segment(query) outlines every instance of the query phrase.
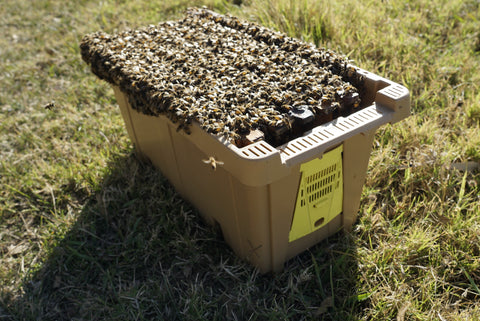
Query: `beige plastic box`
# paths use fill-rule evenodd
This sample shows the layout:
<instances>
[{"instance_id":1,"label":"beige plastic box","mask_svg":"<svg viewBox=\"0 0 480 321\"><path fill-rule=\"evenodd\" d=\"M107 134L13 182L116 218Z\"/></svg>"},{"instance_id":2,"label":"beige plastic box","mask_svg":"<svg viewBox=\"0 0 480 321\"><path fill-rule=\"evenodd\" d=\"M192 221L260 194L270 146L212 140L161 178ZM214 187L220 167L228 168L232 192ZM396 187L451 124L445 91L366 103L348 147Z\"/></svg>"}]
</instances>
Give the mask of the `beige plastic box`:
<instances>
[{"instance_id":1,"label":"beige plastic box","mask_svg":"<svg viewBox=\"0 0 480 321\"><path fill-rule=\"evenodd\" d=\"M193 122L190 135L177 130L177 126L164 116L148 116L130 108L128 97L114 85L114 90L129 135L139 152L159 168L182 196L196 207L207 222L219 225L226 241L239 256L247 260L264 272L282 270L285 261L340 230L350 229L356 218L372 145L375 130L383 124L396 122L410 115L410 98L408 90L402 86L361 69L360 71L365 77L366 92L361 100L368 106L346 117L340 117L326 124L314 128L298 138L278 147L274 147L263 141L239 148L223 139L207 133Z\"/></svg>"}]
</instances>

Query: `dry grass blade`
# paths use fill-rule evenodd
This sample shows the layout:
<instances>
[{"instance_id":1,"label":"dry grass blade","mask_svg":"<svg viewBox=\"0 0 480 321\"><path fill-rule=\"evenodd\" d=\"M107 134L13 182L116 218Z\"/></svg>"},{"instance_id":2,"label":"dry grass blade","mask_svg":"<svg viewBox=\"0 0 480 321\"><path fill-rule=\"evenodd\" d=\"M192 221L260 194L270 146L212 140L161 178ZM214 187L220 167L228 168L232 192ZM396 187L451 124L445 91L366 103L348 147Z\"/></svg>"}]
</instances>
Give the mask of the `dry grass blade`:
<instances>
[{"instance_id":1,"label":"dry grass blade","mask_svg":"<svg viewBox=\"0 0 480 321\"><path fill-rule=\"evenodd\" d=\"M398 311L396 319L398 321L404 321L405 319L405 315L410 305L410 302L408 302L401 306L401 307Z\"/></svg>"}]
</instances>

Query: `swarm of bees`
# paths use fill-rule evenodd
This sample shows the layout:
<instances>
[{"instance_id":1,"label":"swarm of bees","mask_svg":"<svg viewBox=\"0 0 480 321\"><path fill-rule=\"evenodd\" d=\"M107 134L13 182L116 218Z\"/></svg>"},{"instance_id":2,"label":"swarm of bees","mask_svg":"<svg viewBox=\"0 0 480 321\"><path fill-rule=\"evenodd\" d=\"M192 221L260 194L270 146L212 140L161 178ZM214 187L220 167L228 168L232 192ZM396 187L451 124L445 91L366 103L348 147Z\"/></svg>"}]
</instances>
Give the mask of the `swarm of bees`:
<instances>
[{"instance_id":1,"label":"swarm of bees","mask_svg":"<svg viewBox=\"0 0 480 321\"><path fill-rule=\"evenodd\" d=\"M341 115L347 115L359 108L363 78L345 57L326 49L321 49L250 22L243 21L231 16L218 14L206 9L188 9L183 20L162 23L141 29L129 30L113 35L99 32L85 36L81 44L82 58L87 62L98 77L118 86L128 97L133 108L147 115L165 115L182 129L188 132L189 124L197 121L206 132L227 137L240 148L262 138L274 146L280 145L310 129Z\"/></svg>"}]
</instances>

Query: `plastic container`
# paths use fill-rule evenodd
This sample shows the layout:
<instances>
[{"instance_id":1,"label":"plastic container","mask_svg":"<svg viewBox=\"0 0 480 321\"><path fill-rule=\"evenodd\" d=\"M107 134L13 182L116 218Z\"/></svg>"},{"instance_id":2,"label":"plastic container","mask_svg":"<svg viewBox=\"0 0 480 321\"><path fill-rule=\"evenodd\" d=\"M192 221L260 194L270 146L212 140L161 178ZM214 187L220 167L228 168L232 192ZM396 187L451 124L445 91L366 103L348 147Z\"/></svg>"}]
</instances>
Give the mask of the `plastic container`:
<instances>
[{"instance_id":1,"label":"plastic container","mask_svg":"<svg viewBox=\"0 0 480 321\"><path fill-rule=\"evenodd\" d=\"M194 122L191 126L191 135L177 130L177 126L164 116L148 116L130 108L128 96L114 85L115 94L129 135L140 153L153 162L171 182L182 197L195 206L207 222L219 225L226 241L239 256L247 260L264 272L282 270L285 261L340 230L350 229L356 218L375 131L383 124L396 122L410 115L410 98L408 90L402 86L361 69L360 71L365 77L365 92L361 100L366 107L346 117L340 117L328 123L314 128L300 137L278 147L274 147L263 141L239 148L223 139L207 133Z\"/></svg>"}]
</instances>

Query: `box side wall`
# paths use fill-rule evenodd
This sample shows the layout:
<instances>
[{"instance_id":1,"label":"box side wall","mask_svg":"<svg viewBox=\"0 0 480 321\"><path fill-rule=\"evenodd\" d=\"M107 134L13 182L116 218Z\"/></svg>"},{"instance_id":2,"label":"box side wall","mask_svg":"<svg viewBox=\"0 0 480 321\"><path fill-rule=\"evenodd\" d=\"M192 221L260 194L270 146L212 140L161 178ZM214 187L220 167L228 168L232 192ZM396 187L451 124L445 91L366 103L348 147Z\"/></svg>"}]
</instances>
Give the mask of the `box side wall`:
<instances>
[{"instance_id":1,"label":"box side wall","mask_svg":"<svg viewBox=\"0 0 480 321\"><path fill-rule=\"evenodd\" d=\"M276 272L282 271L285 261L289 255L289 234L293 218L301 175L300 172L300 163L292 170L292 174L277 181L269 185L270 211L269 215L270 221L272 252L272 264L271 269ZM299 249L296 253L300 252Z\"/></svg>"},{"instance_id":2,"label":"box side wall","mask_svg":"<svg viewBox=\"0 0 480 321\"><path fill-rule=\"evenodd\" d=\"M214 170L211 164L203 162L208 159L207 155L193 144L185 137L177 133L173 133L172 136L176 157L180 171L180 176L183 183L182 196L196 207L204 219L210 224L220 223L226 241L236 250L237 254L241 255L244 253L238 250L236 244L238 243L237 212L237 205L233 193L233 189L231 181L231 175L219 164Z\"/></svg>"},{"instance_id":3,"label":"box side wall","mask_svg":"<svg viewBox=\"0 0 480 321\"><path fill-rule=\"evenodd\" d=\"M115 97L119 106L121 113L123 119L126 127L127 132L131 140L136 147L138 147L138 143L132 122L132 120L130 114L130 109L131 109L128 102L127 97L124 93L120 91L119 87L115 86L113 86Z\"/></svg>"},{"instance_id":4,"label":"box side wall","mask_svg":"<svg viewBox=\"0 0 480 321\"><path fill-rule=\"evenodd\" d=\"M270 217L269 190L268 185L260 186L250 186L244 184L220 165L213 169L210 165L202 161L209 157L194 144L190 143L187 137L179 134L172 135L179 168L183 169L180 173L184 186L182 196L196 207L204 219L210 224L219 223L226 242L230 245L236 254L259 268L262 273L272 270L271 223Z\"/></svg>"},{"instance_id":5,"label":"box side wall","mask_svg":"<svg viewBox=\"0 0 480 321\"><path fill-rule=\"evenodd\" d=\"M142 154L146 155L153 165L160 169L165 177L180 191L183 191L184 185L181 179L180 172L181 167L179 166L176 158L175 149L172 143L172 135L170 127L167 121L162 117L157 117L145 115L130 108L130 113L138 144L138 148Z\"/></svg>"},{"instance_id":6,"label":"box side wall","mask_svg":"<svg viewBox=\"0 0 480 321\"><path fill-rule=\"evenodd\" d=\"M349 231L357 218L362 192L367 172L375 131L375 129L367 132L360 134L345 140L344 145L343 158L344 174L344 188L343 211L343 221L342 225L345 230Z\"/></svg>"},{"instance_id":7,"label":"box side wall","mask_svg":"<svg viewBox=\"0 0 480 321\"><path fill-rule=\"evenodd\" d=\"M190 137L174 132L172 138L181 178L184 185L182 196L196 207L204 219L210 224L219 223L226 242L230 245L236 254L242 258L247 260L264 272L271 270L271 249L268 192L268 185L258 186L250 186L244 184L224 168L222 164L217 164L214 169L211 163L205 162L210 156L190 141Z\"/></svg>"},{"instance_id":8,"label":"box side wall","mask_svg":"<svg viewBox=\"0 0 480 321\"><path fill-rule=\"evenodd\" d=\"M174 148L172 144L171 131L168 121L163 117L157 117L145 115L131 108L127 95L120 91L118 87L114 86L114 92L127 128L128 133L137 150L141 156L151 161L153 165L162 170L163 175L178 189L181 190L183 185L180 179L179 170L175 156Z\"/></svg>"},{"instance_id":9,"label":"box side wall","mask_svg":"<svg viewBox=\"0 0 480 321\"><path fill-rule=\"evenodd\" d=\"M271 228L269 214L270 210L268 186L251 186L245 185L240 182L236 178L232 177L232 184L237 206L237 219L236 223L239 231L238 245L242 250L243 258L250 262L255 266L263 273L270 271L272 266L271 257L272 250L271 239ZM229 221L225 226L228 230L235 228L229 225L234 223Z\"/></svg>"}]
</instances>

